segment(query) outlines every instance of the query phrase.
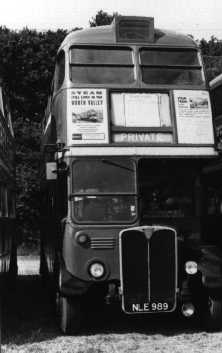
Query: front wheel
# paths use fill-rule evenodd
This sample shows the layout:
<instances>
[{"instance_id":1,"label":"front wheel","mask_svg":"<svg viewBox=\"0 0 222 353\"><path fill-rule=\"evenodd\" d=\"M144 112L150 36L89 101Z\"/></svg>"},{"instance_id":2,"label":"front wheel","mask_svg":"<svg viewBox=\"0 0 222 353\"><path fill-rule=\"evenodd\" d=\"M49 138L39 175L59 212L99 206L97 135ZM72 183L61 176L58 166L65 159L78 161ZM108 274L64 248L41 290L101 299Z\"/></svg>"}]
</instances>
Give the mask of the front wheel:
<instances>
[{"instance_id":1,"label":"front wheel","mask_svg":"<svg viewBox=\"0 0 222 353\"><path fill-rule=\"evenodd\" d=\"M15 242L12 246L10 255L9 272L9 285L13 287L15 286L16 281L18 273L17 256L17 250Z\"/></svg>"},{"instance_id":2,"label":"front wheel","mask_svg":"<svg viewBox=\"0 0 222 353\"><path fill-rule=\"evenodd\" d=\"M62 297L59 293L57 299L58 305L59 323L61 330L64 334L73 334L77 333L80 329L82 325L83 317L82 309L80 300L77 298L72 298Z\"/></svg>"},{"instance_id":3,"label":"front wheel","mask_svg":"<svg viewBox=\"0 0 222 353\"><path fill-rule=\"evenodd\" d=\"M209 296L208 301L208 306L204 314L204 324L205 328L209 331L217 331L221 329L222 327L222 300L220 299L216 299Z\"/></svg>"}]
</instances>

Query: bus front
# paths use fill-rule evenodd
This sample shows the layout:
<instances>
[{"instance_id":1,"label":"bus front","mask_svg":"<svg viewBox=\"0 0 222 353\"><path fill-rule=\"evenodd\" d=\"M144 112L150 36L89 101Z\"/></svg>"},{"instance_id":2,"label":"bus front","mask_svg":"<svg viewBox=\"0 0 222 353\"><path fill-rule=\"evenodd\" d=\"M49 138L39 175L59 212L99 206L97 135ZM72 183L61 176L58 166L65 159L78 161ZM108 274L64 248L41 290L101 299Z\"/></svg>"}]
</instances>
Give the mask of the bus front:
<instances>
[{"instance_id":1,"label":"bus front","mask_svg":"<svg viewBox=\"0 0 222 353\"><path fill-rule=\"evenodd\" d=\"M202 262L203 248L189 244L200 244L205 212L203 178L203 168L218 156L215 150L210 101L200 54L196 45L191 38L173 33L154 29L153 18L127 17L116 17L113 25L74 32L66 38L58 53L55 75L55 87L50 118L54 117L56 136L59 147L56 157L57 167L57 191L63 207L58 207L57 219L62 222L62 238L59 282L61 325L64 332L77 328L80 322L80 308L97 305L99 298L111 302L117 300L121 301L123 310L129 314L170 312L179 308L185 316L191 316L201 307L214 322L212 311L208 306L209 298L208 285L204 280L206 273ZM215 287L220 291L221 285L219 277Z\"/></svg>"}]
</instances>

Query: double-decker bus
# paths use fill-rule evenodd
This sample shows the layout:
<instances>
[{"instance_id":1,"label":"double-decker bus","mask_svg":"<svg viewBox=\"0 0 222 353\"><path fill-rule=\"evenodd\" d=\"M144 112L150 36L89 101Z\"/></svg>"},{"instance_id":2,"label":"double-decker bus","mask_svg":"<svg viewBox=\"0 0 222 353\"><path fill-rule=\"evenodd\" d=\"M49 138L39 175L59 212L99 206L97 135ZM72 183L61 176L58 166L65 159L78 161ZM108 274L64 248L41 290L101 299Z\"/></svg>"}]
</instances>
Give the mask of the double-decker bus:
<instances>
[{"instance_id":1,"label":"double-decker bus","mask_svg":"<svg viewBox=\"0 0 222 353\"><path fill-rule=\"evenodd\" d=\"M75 31L67 36L58 50L54 77L43 124L42 146L45 172L42 187L43 202L42 207L41 273L55 280L53 286L56 290L61 329L66 333L75 332L83 323L84 311L103 300L108 303L118 301L125 313L135 315L173 312L177 310L187 317L198 315L209 328L219 328L222 323L222 260L220 248L211 229L211 176L210 168L219 155L215 147L210 99L201 56L196 44L190 37L154 28L154 18L118 16L111 25Z\"/></svg>"},{"instance_id":2,"label":"double-decker bus","mask_svg":"<svg viewBox=\"0 0 222 353\"><path fill-rule=\"evenodd\" d=\"M17 242L16 238L15 215L15 165L14 156L15 152L14 141L14 135L12 125L9 103L2 80L0 83L0 275L1 295L8 280L14 280L17 273Z\"/></svg>"}]
</instances>

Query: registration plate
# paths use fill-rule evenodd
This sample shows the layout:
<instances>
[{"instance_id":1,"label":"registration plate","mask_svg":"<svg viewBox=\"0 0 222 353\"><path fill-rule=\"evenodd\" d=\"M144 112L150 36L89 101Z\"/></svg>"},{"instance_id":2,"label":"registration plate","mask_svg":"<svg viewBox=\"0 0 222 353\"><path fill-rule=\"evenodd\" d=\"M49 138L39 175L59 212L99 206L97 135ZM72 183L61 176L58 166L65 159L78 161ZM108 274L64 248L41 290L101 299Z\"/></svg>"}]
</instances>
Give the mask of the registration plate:
<instances>
[{"instance_id":1,"label":"registration plate","mask_svg":"<svg viewBox=\"0 0 222 353\"><path fill-rule=\"evenodd\" d=\"M168 311L169 307L169 304L166 302L152 302L152 303L134 304L132 304L132 312L159 312Z\"/></svg>"}]
</instances>

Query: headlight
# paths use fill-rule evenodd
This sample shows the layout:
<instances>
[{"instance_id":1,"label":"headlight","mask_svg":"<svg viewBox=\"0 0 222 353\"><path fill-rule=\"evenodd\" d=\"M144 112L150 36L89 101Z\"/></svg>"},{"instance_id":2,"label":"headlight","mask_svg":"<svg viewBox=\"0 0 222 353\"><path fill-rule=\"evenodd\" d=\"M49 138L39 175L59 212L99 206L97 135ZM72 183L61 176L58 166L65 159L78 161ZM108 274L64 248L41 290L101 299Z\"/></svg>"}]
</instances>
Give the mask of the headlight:
<instances>
[{"instance_id":1,"label":"headlight","mask_svg":"<svg viewBox=\"0 0 222 353\"><path fill-rule=\"evenodd\" d=\"M89 267L89 272L91 275L93 277L97 279L102 277L104 275L105 271L104 265L100 263L96 263L98 262L91 264Z\"/></svg>"},{"instance_id":2,"label":"headlight","mask_svg":"<svg viewBox=\"0 0 222 353\"><path fill-rule=\"evenodd\" d=\"M198 266L196 262L194 261L187 261L185 264L185 269L186 273L191 275L196 274L198 270Z\"/></svg>"}]
</instances>

